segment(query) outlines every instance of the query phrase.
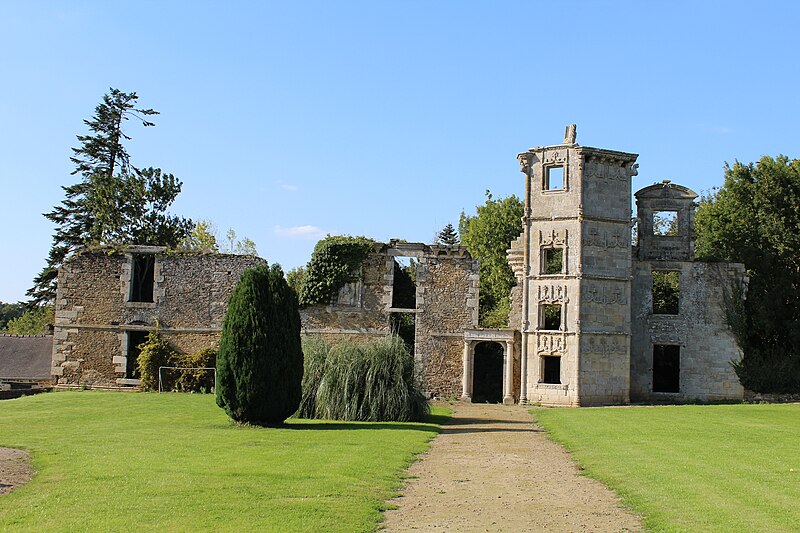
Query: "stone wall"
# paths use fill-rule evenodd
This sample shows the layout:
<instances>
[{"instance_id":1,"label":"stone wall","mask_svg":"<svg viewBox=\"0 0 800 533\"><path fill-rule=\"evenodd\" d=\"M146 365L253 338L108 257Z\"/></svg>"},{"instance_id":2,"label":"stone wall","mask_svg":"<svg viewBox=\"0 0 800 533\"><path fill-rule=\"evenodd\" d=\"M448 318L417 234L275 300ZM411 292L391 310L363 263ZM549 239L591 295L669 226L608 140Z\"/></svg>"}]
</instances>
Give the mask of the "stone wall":
<instances>
[{"instance_id":1,"label":"stone wall","mask_svg":"<svg viewBox=\"0 0 800 533\"><path fill-rule=\"evenodd\" d=\"M139 382L126 375L129 332L146 332L158 328L178 350L188 353L213 345L218 341L229 297L244 270L267 263L258 257L215 254L169 253L159 247L129 247L122 251L112 250L79 253L68 260L59 271L55 319L52 373L60 384L80 384L104 386L135 385ZM133 258L135 254L153 255L155 262L153 302L129 302Z\"/></svg>"},{"instance_id":2,"label":"stone wall","mask_svg":"<svg viewBox=\"0 0 800 533\"><path fill-rule=\"evenodd\" d=\"M730 363L741 358L741 353L725 320L725 291L730 290L731 284L744 279L744 266L739 264L680 261L634 261L632 311L633 332L631 351L631 400L636 401L692 401L739 400L743 398L744 391ZM653 392L653 344L680 346L679 393ZM680 278L679 315L653 315L652 274L653 269L678 271Z\"/></svg>"},{"instance_id":3,"label":"stone wall","mask_svg":"<svg viewBox=\"0 0 800 533\"><path fill-rule=\"evenodd\" d=\"M463 330L478 325L478 290L479 284L478 263L470 257L464 248L454 248L436 247L423 257L417 274L418 306L419 312L416 316L416 335L415 352L417 371L422 381L423 389L429 396L448 397L460 397L462 390L463 356Z\"/></svg>"},{"instance_id":4,"label":"stone wall","mask_svg":"<svg viewBox=\"0 0 800 533\"><path fill-rule=\"evenodd\" d=\"M359 281L345 285L328 305L309 306L300 310L303 334L321 335L329 340L348 342L361 342L391 334L390 318L392 313L412 313L415 318L415 340L414 347L417 376L426 394L444 397L457 397L461 394L463 334L465 328L477 325L478 315L478 266L463 247L430 245L392 241L387 244L378 243L362 265ZM395 264L397 257L413 257L416 262L416 306L412 309L396 309L392 307L392 299Z\"/></svg>"}]
</instances>

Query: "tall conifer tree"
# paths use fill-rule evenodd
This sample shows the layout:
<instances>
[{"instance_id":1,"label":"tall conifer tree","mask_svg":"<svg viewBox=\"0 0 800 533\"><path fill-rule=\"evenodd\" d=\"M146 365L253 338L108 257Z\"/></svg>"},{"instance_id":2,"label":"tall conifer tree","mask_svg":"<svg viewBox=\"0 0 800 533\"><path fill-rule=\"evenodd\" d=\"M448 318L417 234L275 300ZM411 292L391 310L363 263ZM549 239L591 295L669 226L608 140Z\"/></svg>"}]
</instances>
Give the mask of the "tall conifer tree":
<instances>
[{"instance_id":1,"label":"tall conifer tree","mask_svg":"<svg viewBox=\"0 0 800 533\"><path fill-rule=\"evenodd\" d=\"M146 127L155 125L147 119L158 111L136 107L137 93L125 93L113 88L97 106L91 119L84 121L91 134L77 136L80 146L72 149L74 153L70 160L76 165L72 175L81 175L81 181L64 187L65 199L44 216L57 225L45 268L34 279L34 286L26 292L34 305L54 302L58 269L69 254L84 246L129 243L174 246L191 230L192 221L164 213L182 188L181 181L157 168L138 169L132 165L124 143L132 138L123 131L124 121L134 118Z\"/></svg>"}]
</instances>

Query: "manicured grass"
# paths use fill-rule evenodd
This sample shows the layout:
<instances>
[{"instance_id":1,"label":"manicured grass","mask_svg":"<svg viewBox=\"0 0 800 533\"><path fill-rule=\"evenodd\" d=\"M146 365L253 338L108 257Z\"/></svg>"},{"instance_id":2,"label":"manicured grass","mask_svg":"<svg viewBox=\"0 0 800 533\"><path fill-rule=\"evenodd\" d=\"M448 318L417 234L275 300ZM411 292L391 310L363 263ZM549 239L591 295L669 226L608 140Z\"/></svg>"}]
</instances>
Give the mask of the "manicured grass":
<instances>
[{"instance_id":1,"label":"manicured grass","mask_svg":"<svg viewBox=\"0 0 800 533\"><path fill-rule=\"evenodd\" d=\"M0 498L0 531L371 531L382 518L381 511L399 486L403 470L438 431L436 423L363 423L289 420L284 428L276 429L237 426L230 423L211 395L122 393L85 391L51 393L0 402L0 446L28 449L32 454L36 474L31 482ZM445 409L434 410L432 421L440 422L446 415Z\"/></svg>"},{"instance_id":2,"label":"manicured grass","mask_svg":"<svg viewBox=\"0 0 800 533\"><path fill-rule=\"evenodd\" d=\"M571 450L588 475L604 482L617 491L631 508L643 514L646 527L656 531L800 531L800 405L711 405L707 406L680 406L578 409L537 409L533 413L554 439Z\"/></svg>"}]
</instances>

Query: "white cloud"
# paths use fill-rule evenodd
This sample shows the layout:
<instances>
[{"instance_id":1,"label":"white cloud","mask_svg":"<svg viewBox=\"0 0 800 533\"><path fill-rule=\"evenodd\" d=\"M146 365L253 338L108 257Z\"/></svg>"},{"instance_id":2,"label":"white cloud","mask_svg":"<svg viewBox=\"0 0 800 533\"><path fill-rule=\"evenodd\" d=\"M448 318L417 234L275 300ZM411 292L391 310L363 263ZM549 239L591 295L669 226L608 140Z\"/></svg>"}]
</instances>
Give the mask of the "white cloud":
<instances>
[{"instance_id":1,"label":"white cloud","mask_svg":"<svg viewBox=\"0 0 800 533\"><path fill-rule=\"evenodd\" d=\"M279 237L287 238L312 239L319 239L325 236L326 232L320 228L312 225L295 226L286 228L276 225L273 232Z\"/></svg>"},{"instance_id":2,"label":"white cloud","mask_svg":"<svg viewBox=\"0 0 800 533\"><path fill-rule=\"evenodd\" d=\"M294 192L298 190L300 188L296 185L285 183L281 183L280 186L282 189L287 191Z\"/></svg>"}]
</instances>

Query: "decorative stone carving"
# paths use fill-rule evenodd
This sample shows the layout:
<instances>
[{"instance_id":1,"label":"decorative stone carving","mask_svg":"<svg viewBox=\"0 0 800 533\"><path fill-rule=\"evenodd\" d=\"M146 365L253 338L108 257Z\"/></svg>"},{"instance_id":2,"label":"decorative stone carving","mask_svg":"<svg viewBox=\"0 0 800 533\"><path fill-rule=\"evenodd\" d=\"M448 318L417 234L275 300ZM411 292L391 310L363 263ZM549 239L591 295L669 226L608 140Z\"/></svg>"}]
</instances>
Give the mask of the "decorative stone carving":
<instances>
[{"instance_id":1,"label":"decorative stone carving","mask_svg":"<svg viewBox=\"0 0 800 533\"><path fill-rule=\"evenodd\" d=\"M616 304L627 305L628 301L624 291L621 287L608 285L599 283L590 283L585 286L582 299L586 302L592 302L602 304Z\"/></svg>"},{"instance_id":2,"label":"decorative stone carving","mask_svg":"<svg viewBox=\"0 0 800 533\"><path fill-rule=\"evenodd\" d=\"M568 150L555 150L544 153L544 165L555 165L564 164L567 160Z\"/></svg>"},{"instance_id":3,"label":"decorative stone carving","mask_svg":"<svg viewBox=\"0 0 800 533\"><path fill-rule=\"evenodd\" d=\"M555 354L564 354L566 351L566 337L563 335L539 334L537 337L537 345L536 350L538 354L554 355Z\"/></svg>"},{"instance_id":4,"label":"decorative stone carving","mask_svg":"<svg viewBox=\"0 0 800 533\"><path fill-rule=\"evenodd\" d=\"M552 229L548 232L539 231L539 242L540 246L563 246L567 244L568 230L566 229L560 230Z\"/></svg>"},{"instance_id":5,"label":"decorative stone carving","mask_svg":"<svg viewBox=\"0 0 800 533\"><path fill-rule=\"evenodd\" d=\"M585 161L584 176L598 178L608 180L618 180L623 181L627 180L632 176L638 175L638 164L607 157L592 156Z\"/></svg>"},{"instance_id":6,"label":"decorative stone carving","mask_svg":"<svg viewBox=\"0 0 800 533\"><path fill-rule=\"evenodd\" d=\"M337 306L355 307L361 307L361 281L347 283L341 287L337 296L336 303Z\"/></svg>"},{"instance_id":7,"label":"decorative stone carving","mask_svg":"<svg viewBox=\"0 0 800 533\"><path fill-rule=\"evenodd\" d=\"M597 225L592 224L587 227L587 229L583 236L583 242L585 246L591 246L600 247L604 249L619 247L620 248L627 248L630 243L630 238L628 234L620 230L616 230L612 232L606 231L600 231Z\"/></svg>"},{"instance_id":8,"label":"decorative stone carving","mask_svg":"<svg viewBox=\"0 0 800 533\"><path fill-rule=\"evenodd\" d=\"M627 349L623 339L617 336L588 336L583 338L583 352L588 354L611 355L624 355Z\"/></svg>"},{"instance_id":9,"label":"decorative stone carving","mask_svg":"<svg viewBox=\"0 0 800 533\"><path fill-rule=\"evenodd\" d=\"M550 285L540 285L538 288L538 301L546 303L568 303L567 289L567 285L560 285L552 284Z\"/></svg>"}]
</instances>

